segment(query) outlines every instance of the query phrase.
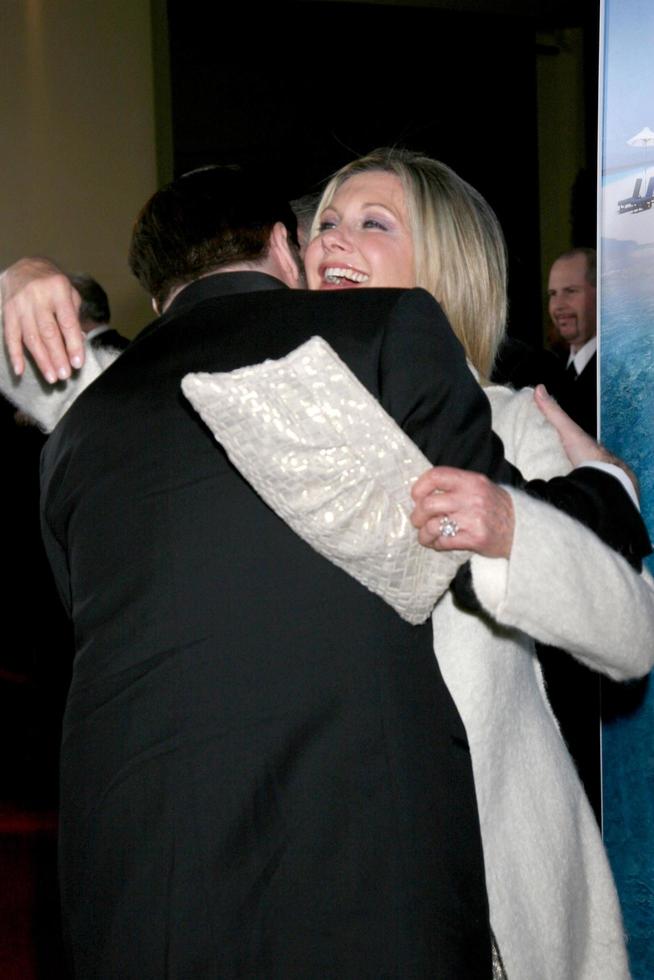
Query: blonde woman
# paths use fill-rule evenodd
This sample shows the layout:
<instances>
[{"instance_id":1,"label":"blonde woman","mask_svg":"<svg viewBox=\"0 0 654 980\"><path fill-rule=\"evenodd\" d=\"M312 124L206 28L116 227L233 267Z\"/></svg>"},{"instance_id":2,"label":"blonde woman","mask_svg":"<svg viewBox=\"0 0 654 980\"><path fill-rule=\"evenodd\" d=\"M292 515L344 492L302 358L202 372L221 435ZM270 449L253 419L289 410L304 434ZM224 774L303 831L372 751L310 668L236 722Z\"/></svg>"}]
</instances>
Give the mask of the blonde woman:
<instances>
[{"instance_id":1,"label":"blonde woman","mask_svg":"<svg viewBox=\"0 0 654 980\"><path fill-rule=\"evenodd\" d=\"M652 667L653 582L646 573L641 577L576 522L517 491L498 488L474 474L437 470L424 475L414 492L418 504L415 517L423 543L442 549L460 548L476 551L471 563L472 584L482 608L477 615L461 610L449 592L438 603L433 615L438 662L468 730L482 827L492 927L509 980L616 980L629 976L619 905L598 829L549 705L531 637L566 648L582 662L618 680L642 675ZM322 290L419 285L431 292L441 304L491 402L494 428L504 441L506 454L527 479L549 479L570 471L570 463L555 432L536 407L532 391L515 392L489 384L492 363L504 331L506 312L506 264L503 238L497 219L482 196L444 164L405 151L379 150L343 168L328 184L319 206L305 260L309 287Z\"/></svg>"}]
</instances>

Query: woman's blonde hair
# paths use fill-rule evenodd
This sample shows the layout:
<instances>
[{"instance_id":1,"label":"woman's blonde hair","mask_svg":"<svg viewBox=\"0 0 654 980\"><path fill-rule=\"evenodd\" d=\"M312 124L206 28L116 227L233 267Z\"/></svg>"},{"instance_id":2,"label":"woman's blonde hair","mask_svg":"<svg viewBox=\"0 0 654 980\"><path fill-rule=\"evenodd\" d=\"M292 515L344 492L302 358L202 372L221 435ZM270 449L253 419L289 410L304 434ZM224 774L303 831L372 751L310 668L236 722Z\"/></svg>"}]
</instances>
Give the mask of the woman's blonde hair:
<instances>
[{"instance_id":1,"label":"woman's blonde hair","mask_svg":"<svg viewBox=\"0 0 654 980\"><path fill-rule=\"evenodd\" d=\"M395 174L401 181L404 189L414 248L416 284L428 290L441 304L470 361L485 381L490 376L495 356L504 334L507 311L506 279L507 269L505 243L498 220L485 199L470 185L444 164L415 152L402 149L381 148L341 168L327 184L314 219L312 238L317 232L321 213L330 203L337 189L351 176L372 171L385 171Z\"/></svg>"}]
</instances>

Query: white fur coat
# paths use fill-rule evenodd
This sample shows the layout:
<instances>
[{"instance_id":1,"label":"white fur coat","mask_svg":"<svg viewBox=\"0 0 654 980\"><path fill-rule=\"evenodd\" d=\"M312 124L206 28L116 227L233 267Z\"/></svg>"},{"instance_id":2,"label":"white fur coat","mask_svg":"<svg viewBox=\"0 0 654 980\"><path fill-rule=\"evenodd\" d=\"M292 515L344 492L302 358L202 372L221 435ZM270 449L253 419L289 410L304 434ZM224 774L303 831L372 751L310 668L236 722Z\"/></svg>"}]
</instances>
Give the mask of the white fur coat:
<instances>
[{"instance_id":1,"label":"white fur coat","mask_svg":"<svg viewBox=\"0 0 654 980\"><path fill-rule=\"evenodd\" d=\"M571 651L580 661L617 679L640 676L650 670L654 656L654 585L647 573L640 576L577 522L520 492L511 490L517 520L510 560L473 557L472 570L476 593L489 615L487 619L457 610L449 592L440 600L433 615L438 661L468 731L480 814L492 925L509 980L625 980L629 975L618 900L598 828L548 702L531 636ZM527 478L548 478L570 469L556 435L535 406L531 389L516 393L498 387L486 389L492 405L494 428L504 441L506 453Z\"/></svg>"},{"instance_id":2,"label":"white fur coat","mask_svg":"<svg viewBox=\"0 0 654 980\"><path fill-rule=\"evenodd\" d=\"M106 347L95 348L87 344L84 364L71 380L49 385L42 378L30 356L26 353L24 374L18 379L10 368L6 348L2 347L0 359L0 393L32 418L44 432L50 433L58 422L85 388L109 367L122 352ZM0 335L2 332L2 319L0 315Z\"/></svg>"}]
</instances>

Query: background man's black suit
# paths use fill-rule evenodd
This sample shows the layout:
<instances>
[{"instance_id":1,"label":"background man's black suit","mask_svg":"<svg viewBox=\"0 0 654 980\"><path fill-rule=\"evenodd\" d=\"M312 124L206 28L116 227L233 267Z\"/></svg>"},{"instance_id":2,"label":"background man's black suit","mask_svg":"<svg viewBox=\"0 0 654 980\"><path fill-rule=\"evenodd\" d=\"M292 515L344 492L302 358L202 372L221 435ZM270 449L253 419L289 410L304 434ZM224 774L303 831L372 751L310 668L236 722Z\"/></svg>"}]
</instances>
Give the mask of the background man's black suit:
<instances>
[{"instance_id":1,"label":"background man's black suit","mask_svg":"<svg viewBox=\"0 0 654 980\"><path fill-rule=\"evenodd\" d=\"M594 437L597 437L597 355L593 354L581 373L573 378L567 371L563 390L559 394L559 402L565 410L583 429Z\"/></svg>"},{"instance_id":2,"label":"background man's black suit","mask_svg":"<svg viewBox=\"0 0 654 980\"><path fill-rule=\"evenodd\" d=\"M465 732L433 656L431 626L410 627L376 597L311 550L267 508L229 462L180 392L180 380L189 370L228 370L284 355L315 333L326 339L431 460L507 477L496 442L489 439L489 409L438 306L422 291L363 290L327 295L292 292L260 273L221 273L193 283L74 404L51 437L43 457L44 534L60 591L74 621L77 653L64 726L62 768L62 869L64 913L77 976L128 980L242 977L293 980L427 977L456 980L490 975L488 921L476 806Z\"/></svg>"}]
</instances>

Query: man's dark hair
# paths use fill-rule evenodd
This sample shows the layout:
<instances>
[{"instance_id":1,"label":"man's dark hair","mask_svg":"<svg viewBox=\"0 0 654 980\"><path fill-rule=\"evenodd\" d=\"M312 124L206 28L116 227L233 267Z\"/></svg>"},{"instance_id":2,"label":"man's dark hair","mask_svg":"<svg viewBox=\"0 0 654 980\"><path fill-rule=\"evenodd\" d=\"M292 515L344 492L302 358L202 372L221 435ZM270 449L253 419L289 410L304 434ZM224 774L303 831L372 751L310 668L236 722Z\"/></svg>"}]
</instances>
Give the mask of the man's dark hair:
<instances>
[{"instance_id":1,"label":"man's dark hair","mask_svg":"<svg viewBox=\"0 0 654 980\"><path fill-rule=\"evenodd\" d=\"M171 290L227 265L244 262L258 262L266 257L272 228L278 222L285 224L292 242L296 243L296 221L288 203L270 190L266 183L234 166L212 166L193 171L175 180L155 193L145 205L136 221L129 250L129 264L132 272L161 308Z\"/></svg>"},{"instance_id":2,"label":"man's dark hair","mask_svg":"<svg viewBox=\"0 0 654 980\"><path fill-rule=\"evenodd\" d=\"M86 274L76 274L69 277L71 283L79 294L82 300L79 310L79 318L81 323L91 322L98 324L108 324L110 320L110 307L106 292L98 282Z\"/></svg>"}]
</instances>

